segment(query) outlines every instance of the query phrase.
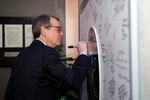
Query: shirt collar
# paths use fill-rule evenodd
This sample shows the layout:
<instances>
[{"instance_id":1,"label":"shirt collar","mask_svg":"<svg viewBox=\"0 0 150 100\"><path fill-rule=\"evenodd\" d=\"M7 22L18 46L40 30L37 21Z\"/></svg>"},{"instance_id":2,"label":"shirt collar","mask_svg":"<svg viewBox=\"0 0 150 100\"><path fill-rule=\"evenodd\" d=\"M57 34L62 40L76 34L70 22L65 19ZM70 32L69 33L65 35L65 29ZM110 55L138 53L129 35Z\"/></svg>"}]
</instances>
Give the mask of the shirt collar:
<instances>
[{"instance_id":1,"label":"shirt collar","mask_svg":"<svg viewBox=\"0 0 150 100\"><path fill-rule=\"evenodd\" d=\"M38 38L35 39L40 41L45 45L47 45L44 41Z\"/></svg>"}]
</instances>

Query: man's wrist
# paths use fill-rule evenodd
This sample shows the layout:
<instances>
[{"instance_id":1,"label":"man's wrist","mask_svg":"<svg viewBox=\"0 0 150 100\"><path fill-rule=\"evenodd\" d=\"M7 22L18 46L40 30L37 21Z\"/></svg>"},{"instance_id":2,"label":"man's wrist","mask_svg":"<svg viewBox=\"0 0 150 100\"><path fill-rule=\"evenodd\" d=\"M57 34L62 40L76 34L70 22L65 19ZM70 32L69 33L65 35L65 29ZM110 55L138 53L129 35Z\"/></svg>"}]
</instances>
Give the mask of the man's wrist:
<instances>
[{"instance_id":1,"label":"man's wrist","mask_svg":"<svg viewBox=\"0 0 150 100\"><path fill-rule=\"evenodd\" d=\"M93 55L97 55L97 52L88 52L88 56Z\"/></svg>"},{"instance_id":2,"label":"man's wrist","mask_svg":"<svg viewBox=\"0 0 150 100\"><path fill-rule=\"evenodd\" d=\"M81 52L80 55L87 55L85 56L97 55L97 52L87 52L89 53L85 52Z\"/></svg>"},{"instance_id":3,"label":"man's wrist","mask_svg":"<svg viewBox=\"0 0 150 100\"><path fill-rule=\"evenodd\" d=\"M86 52L81 52L80 55L84 55L88 56L88 53Z\"/></svg>"}]
</instances>

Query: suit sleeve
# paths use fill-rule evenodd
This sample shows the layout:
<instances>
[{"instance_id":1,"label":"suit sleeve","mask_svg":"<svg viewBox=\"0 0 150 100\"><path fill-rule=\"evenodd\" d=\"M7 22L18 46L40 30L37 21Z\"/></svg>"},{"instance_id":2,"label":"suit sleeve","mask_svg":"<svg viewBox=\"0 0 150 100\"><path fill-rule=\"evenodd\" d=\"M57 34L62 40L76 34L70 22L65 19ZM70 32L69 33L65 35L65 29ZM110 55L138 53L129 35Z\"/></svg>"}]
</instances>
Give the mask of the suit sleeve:
<instances>
[{"instance_id":1,"label":"suit sleeve","mask_svg":"<svg viewBox=\"0 0 150 100\"><path fill-rule=\"evenodd\" d=\"M63 83L75 88L80 88L81 85L86 76L88 68L89 63L89 59L88 56L84 55L81 55L78 57L73 65L72 69L66 68L66 66L60 62L60 58L59 57L54 49L49 48L49 49L46 50L43 60L44 64L43 62L43 71L44 71L46 76L49 78L54 80L55 81Z\"/></svg>"}]
</instances>

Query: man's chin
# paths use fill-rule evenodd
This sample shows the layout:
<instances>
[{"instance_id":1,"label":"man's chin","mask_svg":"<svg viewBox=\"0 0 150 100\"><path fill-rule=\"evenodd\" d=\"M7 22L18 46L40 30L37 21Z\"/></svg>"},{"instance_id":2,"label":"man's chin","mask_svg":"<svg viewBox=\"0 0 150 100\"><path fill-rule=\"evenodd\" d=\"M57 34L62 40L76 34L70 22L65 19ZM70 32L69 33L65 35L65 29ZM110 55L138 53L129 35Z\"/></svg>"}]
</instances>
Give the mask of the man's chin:
<instances>
[{"instance_id":1,"label":"man's chin","mask_svg":"<svg viewBox=\"0 0 150 100\"><path fill-rule=\"evenodd\" d=\"M61 44L62 43L57 43L57 46L60 46Z\"/></svg>"}]
</instances>

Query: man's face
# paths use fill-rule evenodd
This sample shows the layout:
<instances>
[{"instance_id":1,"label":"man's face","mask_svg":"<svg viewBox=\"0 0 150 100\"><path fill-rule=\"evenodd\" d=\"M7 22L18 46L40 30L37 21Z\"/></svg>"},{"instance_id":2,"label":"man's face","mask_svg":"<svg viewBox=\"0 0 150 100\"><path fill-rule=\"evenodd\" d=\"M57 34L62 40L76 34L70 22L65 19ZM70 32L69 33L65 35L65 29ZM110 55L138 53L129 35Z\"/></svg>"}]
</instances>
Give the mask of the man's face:
<instances>
[{"instance_id":1,"label":"man's face","mask_svg":"<svg viewBox=\"0 0 150 100\"><path fill-rule=\"evenodd\" d=\"M59 21L53 18L51 18L51 25L50 29L46 29L46 41L47 45L51 47L55 47L61 44L61 42L63 34L61 30L61 29Z\"/></svg>"}]
</instances>

